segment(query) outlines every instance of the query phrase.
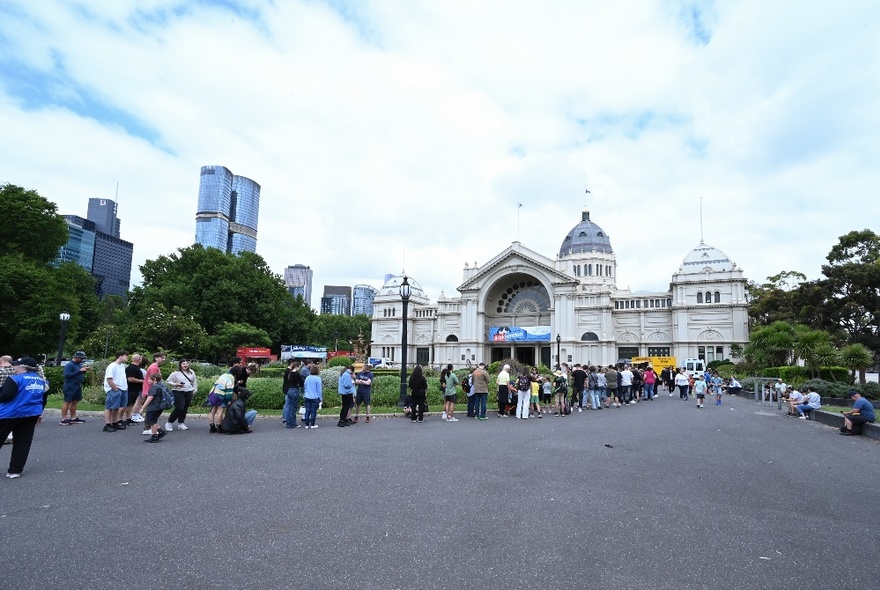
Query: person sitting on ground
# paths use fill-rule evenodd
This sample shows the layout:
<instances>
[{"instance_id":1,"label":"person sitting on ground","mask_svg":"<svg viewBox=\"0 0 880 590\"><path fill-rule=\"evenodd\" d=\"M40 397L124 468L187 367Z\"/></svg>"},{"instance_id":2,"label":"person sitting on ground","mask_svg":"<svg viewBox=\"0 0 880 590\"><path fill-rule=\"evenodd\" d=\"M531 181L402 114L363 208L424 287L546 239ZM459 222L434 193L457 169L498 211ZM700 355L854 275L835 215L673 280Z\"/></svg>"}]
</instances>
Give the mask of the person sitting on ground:
<instances>
[{"instance_id":1,"label":"person sitting on ground","mask_svg":"<svg viewBox=\"0 0 880 590\"><path fill-rule=\"evenodd\" d=\"M806 412L816 410L821 407L821 399L818 393L813 390L809 386L806 389L807 394L803 398L802 403L796 407L800 419L807 419Z\"/></svg>"},{"instance_id":2,"label":"person sitting on ground","mask_svg":"<svg viewBox=\"0 0 880 590\"><path fill-rule=\"evenodd\" d=\"M738 395L742 391L742 387L741 383L737 380L735 376L731 376L728 386L728 393L731 395Z\"/></svg>"},{"instance_id":3,"label":"person sitting on ground","mask_svg":"<svg viewBox=\"0 0 880 590\"><path fill-rule=\"evenodd\" d=\"M227 409L222 424L222 428L221 432L229 434L253 433L250 427L253 423L257 414L257 410L246 410L246 402L252 393L246 388L240 387L235 395L234 399Z\"/></svg>"},{"instance_id":4,"label":"person sitting on ground","mask_svg":"<svg viewBox=\"0 0 880 590\"><path fill-rule=\"evenodd\" d=\"M852 410L843 413L844 421L844 427L841 428L841 435L856 435L861 434L865 423L875 423L875 414L873 405L856 390L851 390L848 395L853 401Z\"/></svg>"}]
</instances>

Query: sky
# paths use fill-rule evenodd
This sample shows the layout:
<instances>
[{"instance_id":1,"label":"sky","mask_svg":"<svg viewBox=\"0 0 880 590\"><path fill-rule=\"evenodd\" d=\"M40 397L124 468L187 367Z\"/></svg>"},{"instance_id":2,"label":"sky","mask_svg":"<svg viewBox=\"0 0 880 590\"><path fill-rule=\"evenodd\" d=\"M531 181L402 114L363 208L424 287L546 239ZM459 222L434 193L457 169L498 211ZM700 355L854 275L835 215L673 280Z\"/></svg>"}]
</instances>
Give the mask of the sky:
<instances>
[{"instance_id":1,"label":"sky","mask_svg":"<svg viewBox=\"0 0 880 590\"><path fill-rule=\"evenodd\" d=\"M134 244L133 284L140 282L139 264L193 244L200 167L219 164L262 185L257 251L279 275L287 265L306 264L314 271L313 307L318 308L323 284L381 286L385 274L407 272L432 300L457 293L465 263L482 265L516 241L552 259L585 208L609 236L617 256L617 287L664 292L682 260L701 240L724 251L755 282L789 269L818 279L826 255L840 236L855 229L880 229L880 4L874 0L837 2L668 0L434 1L424 0L125 0L103 1L5 0L0 3L0 181L33 189L58 205L59 213L85 216L89 197L117 198L123 238Z\"/></svg>"}]
</instances>

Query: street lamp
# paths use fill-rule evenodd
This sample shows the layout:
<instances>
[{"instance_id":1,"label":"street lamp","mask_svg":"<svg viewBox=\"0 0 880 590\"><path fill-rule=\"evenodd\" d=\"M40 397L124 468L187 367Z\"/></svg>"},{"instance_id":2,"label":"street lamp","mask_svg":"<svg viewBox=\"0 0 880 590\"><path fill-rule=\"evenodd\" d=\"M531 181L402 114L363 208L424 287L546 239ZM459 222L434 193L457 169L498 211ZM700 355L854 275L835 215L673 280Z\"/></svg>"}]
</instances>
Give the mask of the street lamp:
<instances>
[{"instance_id":1,"label":"street lamp","mask_svg":"<svg viewBox=\"0 0 880 590\"><path fill-rule=\"evenodd\" d=\"M561 369L561 337L558 333L556 337L557 349L557 369Z\"/></svg>"},{"instance_id":2,"label":"street lamp","mask_svg":"<svg viewBox=\"0 0 880 590\"><path fill-rule=\"evenodd\" d=\"M56 366L60 366L63 354L63 350L65 342L66 332L67 325L71 317L71 316L66 309L60 313L59 318L61 322L61 328L59 345L56 360Z\"/></svg>"},{"instance_id":3,"label":"street lamp","mask_svg":"<svg viewBox=\"0 0 880 590\"><path fill-rule=\"evenodd\" d=\"M407 387L407 322L408 304L411 294L411 287L408 281L408 277L404 275L399 290L402 301L402 320L403 324L402 329L402 343L401 362L399 407L404 407L405 403Z\"/></svg>"}]
</instances>

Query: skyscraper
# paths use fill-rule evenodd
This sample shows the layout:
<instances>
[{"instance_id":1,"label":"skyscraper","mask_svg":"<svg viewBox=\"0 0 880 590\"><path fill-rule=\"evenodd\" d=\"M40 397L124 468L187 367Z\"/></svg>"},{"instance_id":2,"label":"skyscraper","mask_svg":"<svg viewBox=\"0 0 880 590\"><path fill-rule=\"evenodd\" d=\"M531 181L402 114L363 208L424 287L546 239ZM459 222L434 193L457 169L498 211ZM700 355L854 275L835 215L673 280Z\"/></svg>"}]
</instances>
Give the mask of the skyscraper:
<instances>
[{"instance_id":1,"label":"skyscraper","mask_svg":"<svg viewBox=\"0 0 880 590\"><path fill-rule=\"evenodd\" d=\"M236 254L242 251L255 252L259 211L260 185L246 177L233 175L230 170L222 166L202 166L201 171L198 204L196 218L196 243L219 249L225 252Z\"/></svg>"},{"instance_id":2,"label":"skyscraper","mask_svg":"<svg viewBox=\"0 0 880 590\"><path fill-rule=\"evenodd\" d=\"M324 294L321 300L321 306L320 313L332 315L351 315L351 287L345 286L336 286L326 285L324 288Z\"/></svg>"},{"instance_id":3,"label":"skyscraper","mask_svg":"<svg viewBox=\"0 0 880 590\"><path fill-rule=\"evenodd\" d=\"M60 248L56 263L75 262L89 272L96 279L96 294L102 298L107 295L117 295L124 298L129 290L133 248L133 244L115 236L101 231L95 221L67 214L64 218L68 226L69 236L68 242ZM118 228L118 219L112 226ZM111 202L115 212L115 203Z\"/></svg>"},{"instance_id":4,"label":"skyscraper","mask_svg":"<svg viewBox=\"0 0 880 590\"><path fill-rule=\"evenodd\" d=\"M293 297L302 296L306 305L311 306L313 272L308 265L296 264L286 268L284 274L285 284L289 292Z\"/></svg>"},{"instance_id":5,"label":"skyscraper","mask_svg":"<svg viewBox=\"0 0 880 590\"><path fill-rule=\"evenodd\" d=\"M353 286L352 315L364 314L371 317L373 314L373 301L377 293L376 289L368 285L361 284Z\"/></svg>"},{"instance_id":6,"label":"skyscraper","mask_svg":"<svg viewBox=\"0 0 880 590\"><path fill-rule=\"evenodd\" d=\"M120 235L120 222L117 216L117 203L115 200L94 198L90 198L88 202L87 219L95 224L96 230L119 239Z\"/></svg>"}]
</instances>

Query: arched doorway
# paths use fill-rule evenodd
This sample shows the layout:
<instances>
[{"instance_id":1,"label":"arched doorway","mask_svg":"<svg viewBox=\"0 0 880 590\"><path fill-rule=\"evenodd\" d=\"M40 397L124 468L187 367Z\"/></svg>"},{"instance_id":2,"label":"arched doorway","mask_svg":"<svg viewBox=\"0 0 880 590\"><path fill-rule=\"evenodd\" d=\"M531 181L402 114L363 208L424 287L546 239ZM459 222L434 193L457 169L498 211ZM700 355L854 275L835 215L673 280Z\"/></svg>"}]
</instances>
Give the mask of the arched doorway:
<instances>
[{"instance_id":1,"label":"arched doorway","mask_svg":"<svg viewBox=\"0 0 880 590\"><path fill-rule=\"evenodd\" d=\"M549 329L551 324L551 298L548 290L541 280L529 274L520 272L507 274L486 290L484 309L487 331L486 337L491 349L491 361L495 362L507 358L513 358L522 363L529 365L543 364L549 367L551 362L551 350Z\"/></svg>"}]
</instances>

